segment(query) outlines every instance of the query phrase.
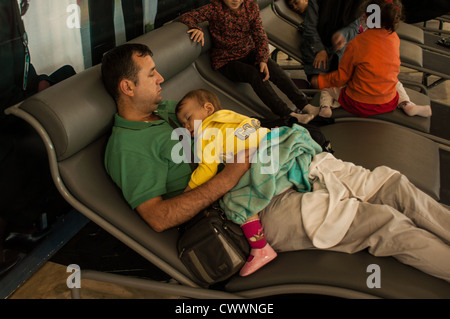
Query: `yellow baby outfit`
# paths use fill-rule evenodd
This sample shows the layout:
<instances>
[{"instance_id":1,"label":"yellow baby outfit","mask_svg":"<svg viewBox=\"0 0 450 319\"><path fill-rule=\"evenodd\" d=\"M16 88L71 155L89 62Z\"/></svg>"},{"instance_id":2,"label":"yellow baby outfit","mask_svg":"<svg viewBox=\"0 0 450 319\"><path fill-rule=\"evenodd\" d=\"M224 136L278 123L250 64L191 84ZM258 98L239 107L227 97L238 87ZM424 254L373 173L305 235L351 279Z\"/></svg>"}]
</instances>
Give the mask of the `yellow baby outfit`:
<instances>
[{"instance_id":1,"label":"yellow baby outfit","mask_svg":"<svg viewBox=\"0 0 450 319\"><path fill-rule=\"evenodd\" d=\"M245 150L256 151L260 142L270 130L266 128L261 128L259 120L245 116L229 110L219 110L214 113L201 122L202 123L195 128L194 141L196 160L199 164L192 175L188 186L192 189L201 185L213 177L218 172L218 166L222 163L227 163L235 161L235 155ZM239 156L237 160L239 163Z\"/></svg>"}]
</instances>

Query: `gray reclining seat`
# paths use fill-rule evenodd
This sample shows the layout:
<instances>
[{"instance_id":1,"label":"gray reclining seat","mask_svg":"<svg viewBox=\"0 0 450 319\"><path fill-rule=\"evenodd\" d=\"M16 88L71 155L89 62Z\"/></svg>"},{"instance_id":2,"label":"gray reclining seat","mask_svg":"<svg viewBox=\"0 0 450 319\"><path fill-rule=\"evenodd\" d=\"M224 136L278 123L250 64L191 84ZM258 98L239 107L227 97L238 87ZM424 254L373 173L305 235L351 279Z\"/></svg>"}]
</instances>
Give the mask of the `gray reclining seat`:
<instances>
[{"instance_id":1,"label":"gray reclining seat","mask_svg":"<svg viewBox=\"0 0 450 319\"><path fill-rule=\"evenodd\" d=\"M298 18L287 12L289 8L285 5L284 0L272 1L274 0L258 0L263 24L265 30L268 36L270 44L282 51L302 64L302 59L300 49L300 44L302 40L301 33L298 28L303 21L297 14ZM392 112L381 114L371 117L380 120L395 123L425 133L430 133L431 119L417 116L411 117L406 115L403 111L397 109ZM424 87L417 83L411 83L403 82L406 90L409 95L416 104L430 104L430 100ZM350 117L354 119L359 118L341 108L333 111L333 118L345 119ZM407 87L408 85L420 89L422 93ZM410 58L413 62L417 64L417 57L415 56Z\"/></svg>"},{"instance_id":2,"label":"gray reclining seat","mask_svg":"<svg viewBox=\"0 0 450 319\"><path fill-rule=\"evenodd\" d=\"M439 53L446 56L450 56L450 49L444 47L437 44L437 41L441 39L441 36L435 34L435 32L429 32L425 31L421 28L415 25L401 22L398 27L396 31L400 38L418 44L422 48L431 51ZM446 30L439 30L443 32L442 36L450 36L450 31Z\"/></svg>"},{"instance_id":3,"label":"gray reclining seat","mask_svg":"<svg viewBox=\"0 0 450 319\"><path fill-rule=\"evenodd\" d=\"M325 251L302 251L281 253L277 259L253 275L243 278L236 275L222 285L207 289L199 288L178 258L176 247L178 232L174 229L159 233L152 230L126 203L120 191L110 179L103 166L104 147L109 136L116 108L115 104L104 88L101 80L100 66L94 66L32 97L19 106L9 108L7 112L24 119L36 129L46 145L53 179L59 191L72 206L176 280L178 284L157 282L150 279L140 279L86 270L81 271L82 277L133 286L169 294L197 298L227 298L258 297L285 294L309 294L353 298L450 298L450 285L442 280L430 276L390 258L376 258L364 251L352 255ZM165 79L163 93L165 99L178 99L189 90L196 88L206 88L218 94L224 105L247 114L259 114L235 96L228 94L228 90L203 78L195 67L195 61L205 53L208 48L192 43L186 34L187 27L180 23L173 22L133 40L149 45L153 52L157 68ZM437 149L432 142L406 130L391 130L394 126L384 123L372 123L380 142L386 142L380 150L368 145L361 145L362 149L342 148L339 154L365 161L394 164L404 163L405 156L409 156L407 163L417 168L408 172L410 179L418 181L425 174L433 175L437 168L417 154L403 154L404 149L397 149L397 143L391 146L390 142L394 137L399 144L409 145L421 150L428 149L430 157L435 159ZM341 131L348 145L352 145L354 136L369 141L374 132L365 132L361 126L354 127L342 123L329 127L329 134L339 136ZM381 288L369 288L365 282L370 274L366 271L371 263L381 266ZM422 185L427 192L434 193L439 180L433 180L431 184ZM78 296L79 291L74 290L74 296Z\"/></svg>"}]
</instances>

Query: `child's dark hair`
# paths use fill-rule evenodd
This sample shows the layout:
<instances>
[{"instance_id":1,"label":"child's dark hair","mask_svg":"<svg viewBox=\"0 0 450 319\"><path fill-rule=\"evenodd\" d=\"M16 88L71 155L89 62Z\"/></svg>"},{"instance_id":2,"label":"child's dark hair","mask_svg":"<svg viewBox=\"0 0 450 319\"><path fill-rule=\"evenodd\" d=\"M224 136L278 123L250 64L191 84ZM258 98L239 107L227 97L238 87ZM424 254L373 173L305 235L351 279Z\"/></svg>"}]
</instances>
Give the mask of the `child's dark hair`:
<instances>
[{"instance_id":1,"label":"child's dark hair","mask_svg":"<svg viewBox=\"0 0 450 319\"><path fill-rule=\"evenodd\" d=\"M203 105L208 102L212 104L214 107L214 111L217 111L222 109L219 98L218 99L217 95L210 91L203 89L196 89L198 90L193 90L187 93L178 103L175 109L175 111L177 114L180 110L184 102L188 99L196 99L199 104Z\"/></svg>"},{"instance_id":2,"label":"child's dark hair","mask_svg":"<svg viewBox=\"0 0 450 319\"><path fill-rule=\"evenodd\" d=\"M380 21L381 27L391 32L395 32L401 20L403 20L403 8L401 0L369 0L364 2L361 8L363 12L362 14L366 13L367 7L372 4L378 5L380 8Z\"/></svg>"}]
</instances>

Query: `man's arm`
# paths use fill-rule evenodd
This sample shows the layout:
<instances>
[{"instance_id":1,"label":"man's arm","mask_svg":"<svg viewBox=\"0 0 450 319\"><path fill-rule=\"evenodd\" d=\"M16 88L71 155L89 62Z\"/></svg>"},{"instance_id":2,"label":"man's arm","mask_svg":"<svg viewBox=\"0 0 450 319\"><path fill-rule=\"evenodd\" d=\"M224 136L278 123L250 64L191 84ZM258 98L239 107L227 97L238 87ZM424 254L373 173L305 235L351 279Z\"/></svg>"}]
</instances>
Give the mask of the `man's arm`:
<instances>
[{"instance_id":1,"label":"man's arm","mask_svg":"<svg viewBox=\"0 0 450 319\"><path fill-rule=\"evenodd\" d=\"M213 178L204 184L188 192L183 193L173 198L165 200L160 196L150 199L135 208L140 215L155 231L160 232L179 225L189 220L199 212L220 198L230 190L238 183L240 179L248 169L250 165L249 163L231 163L226 165L224 169Z\"/></svg>"}]
</instances>

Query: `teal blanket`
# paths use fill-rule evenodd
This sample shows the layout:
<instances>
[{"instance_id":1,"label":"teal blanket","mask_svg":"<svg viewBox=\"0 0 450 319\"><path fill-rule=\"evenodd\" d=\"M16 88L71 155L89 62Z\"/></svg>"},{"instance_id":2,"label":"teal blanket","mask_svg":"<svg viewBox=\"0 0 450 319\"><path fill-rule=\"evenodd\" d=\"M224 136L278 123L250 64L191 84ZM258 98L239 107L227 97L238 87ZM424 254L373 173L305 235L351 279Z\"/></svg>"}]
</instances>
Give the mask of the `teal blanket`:
<instances>
[{"instance_id":1,"label":"teal blanket","mask_svg":"<svg viewBox=\"0 0 450 319\"><path fill-rule=\"evenodd\" d=\"M244 175L236 186L223 197L220 203L228 218L238 224L244 223L247 218L256 214L266 207L274 196L292 186L301 192L307 192L311 190L311 185L308 177L310 164L314 155L323 152L321 148L311 137L308 131L301 126L294 124L292 128L288 127L282 127L274 129L262 140L256 153L251 162L251 168Z\"/></svg>"}]
</instances>

